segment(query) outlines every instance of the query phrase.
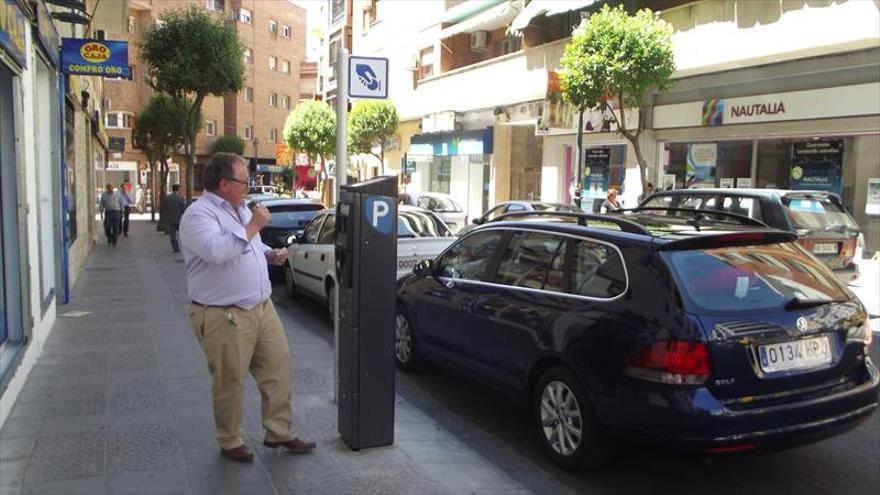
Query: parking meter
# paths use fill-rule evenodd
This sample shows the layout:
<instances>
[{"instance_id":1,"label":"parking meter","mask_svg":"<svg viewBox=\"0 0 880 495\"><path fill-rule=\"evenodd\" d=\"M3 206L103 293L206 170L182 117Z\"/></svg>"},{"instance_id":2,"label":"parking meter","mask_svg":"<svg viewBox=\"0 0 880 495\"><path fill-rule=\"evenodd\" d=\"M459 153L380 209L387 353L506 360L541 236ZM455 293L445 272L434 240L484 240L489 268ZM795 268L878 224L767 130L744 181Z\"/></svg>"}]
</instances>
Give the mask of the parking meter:
<instances>
[{"instance_id":1,"label":"parking meter","mask_svg":"<svg viewBox=\"0 0 880 495\"><path fill-rule=\"evenodd\" d=\"M354 450L392 444L394 437L394 360L393 355L396 294L397 227L397 176L384 176L340 188L340 196L336 208L336 230L335 253L339 300L339 317L338 429L344 441Z\"/></svg>"}]
</instances>

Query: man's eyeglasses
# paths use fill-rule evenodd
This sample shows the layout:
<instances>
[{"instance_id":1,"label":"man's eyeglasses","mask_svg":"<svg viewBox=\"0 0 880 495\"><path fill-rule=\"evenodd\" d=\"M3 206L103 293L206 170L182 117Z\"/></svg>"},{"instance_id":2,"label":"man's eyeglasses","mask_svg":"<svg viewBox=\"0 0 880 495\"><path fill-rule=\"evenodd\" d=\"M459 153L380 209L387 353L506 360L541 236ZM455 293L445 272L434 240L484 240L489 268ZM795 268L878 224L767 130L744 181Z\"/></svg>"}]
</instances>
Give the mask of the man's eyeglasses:
<instances>
[{"instance_id":1,"label":"man's eyeglasses","mask_svg":"<svg viewBox=\"0 0 880 495\"><path fill-rule=\"evenodd\" d=\"M223 179L235 182L244 186L248 186L249 185L248 181L245 181L241 180L231 177L223 177Z\"/></svg>"}]
</instances>

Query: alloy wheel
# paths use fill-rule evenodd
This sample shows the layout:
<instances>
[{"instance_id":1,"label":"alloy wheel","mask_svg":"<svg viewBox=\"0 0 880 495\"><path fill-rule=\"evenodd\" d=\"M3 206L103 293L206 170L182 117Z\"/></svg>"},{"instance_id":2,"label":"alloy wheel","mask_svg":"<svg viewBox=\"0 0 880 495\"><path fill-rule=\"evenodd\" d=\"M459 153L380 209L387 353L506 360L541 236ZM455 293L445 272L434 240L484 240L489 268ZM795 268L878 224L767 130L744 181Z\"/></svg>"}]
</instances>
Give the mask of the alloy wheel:
<instances>
[{"instance_id":1,"label":"alloy wheel","mask_svg":"<svg viewBox=\"0 0 880 495\"><path fill-rule=\"evenodd\" d=\"M540 404L540 414L541 428L548 443L557 454L567 456L574 454L581 442L584 430L582 413L578 402L573 391L563 382L554 380L548 383L543 389Z\"/></svg>"},{"instance_id":2,"label":"alloy wheel","mask_svg":"<svg viewBox=\"0 0 880 495\"><path fill-rule=\"evenodd\" d=\"M394 346L397 359L401 364L407 364L411 359L412 341L409 324L405 316L398 314L396 315L395 336Z\"/></svg>"}]
</instances>

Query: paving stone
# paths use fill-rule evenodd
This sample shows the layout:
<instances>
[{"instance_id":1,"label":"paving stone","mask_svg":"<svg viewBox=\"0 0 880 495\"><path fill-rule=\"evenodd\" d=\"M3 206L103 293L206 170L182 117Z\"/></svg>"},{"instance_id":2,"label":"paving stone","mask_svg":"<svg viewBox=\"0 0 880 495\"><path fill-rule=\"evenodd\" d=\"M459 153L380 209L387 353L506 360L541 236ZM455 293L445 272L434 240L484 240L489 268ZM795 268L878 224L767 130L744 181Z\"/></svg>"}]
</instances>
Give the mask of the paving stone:
<instances>
[{"instance_id":1,"label":"paving stone","mask_svg":"<svg viewBox=\"0 0 880 495\"><path fill-rule=\"evenodd\" d=\"M113 353L111 361L111 372L127 371L157 369L158 363L155 354L152 350L126 350Z\"/></svg>"},{"instance_id":2,"label":"paving stone","mask_svg":"<svg viewBox=\"0 0 880 495\"><path fill-rule=\"evenodd\" d=\"M110 399L110 411L114 412L164 408L166 405L164 388L160 379L154 378L130 380L115 384Z\"/></svg>"},{"instance_id":3,"label":"paving stone","mask_svg":"<svg viewBox=\"0 0 880 495\"><path fill-rule=\"evenodd\" d=\"M7 420L0 431L0 443L4 440L14 438L31 437L36 435L42 418L26 418L14 419L7 419Z\"/></svg>"},{"instance_id":4,"label":"paving stone","mask_svg":"<svg viewBox=\"0 0 880 495\"><path fill-rule=\"evenodd\" d=\"M116 495L182 495L190 492L185 469L181 467L165 469L144 471L109 475L107 479L107 487L108 493ZM249 492L255 494L260 492Z\"/></svg>"},{"instance_id":5,"label":"paving stone","mask_svg":"<svg viewBox=\"0 0 880 495\"><path fill-rule=\"evenodd\" d=\"M99 374L106 373L108 366L108 354L105 352L93 352L87 353L67 354L58 369L60 375L76 375Z\"/></svg>"},{"instance_id":6,"label":"paving stone","mask_svg":"<svg viewBox=\"0 0 880 495\"><path fill-rule=\"evenodd\" d=\"M25 483L87 477L102 474L104 470L104 464L107 451L107 440L105 432L101 430L68 434L37 437L31 459L25 471L24 478Z\"/></svg>"},{"instance_id":7,"label":"paving stone","mask_svg":"<svg viewBox=\"0 0 880 495\"><path fill-rule=\"evenodd\" d=\"M114 430L111 433L108 461L108 473L123 473L133 471L143 471L174 467L183 465L181 450L174 425L169 423L158 423L160 424L142 425Z\"/></svg>"},{"instance_id":8,"label":"paving stone","mask_svg":"<svg viewBox=\"0 0 880 495\"><path fill-rule=\"evenodd\" d=\"M83 386L59 387L53 394L52 399L46 406L45 417L81 416L102 413L107 410L107 385L85 385Z\"/></svg>"}]
</instances>

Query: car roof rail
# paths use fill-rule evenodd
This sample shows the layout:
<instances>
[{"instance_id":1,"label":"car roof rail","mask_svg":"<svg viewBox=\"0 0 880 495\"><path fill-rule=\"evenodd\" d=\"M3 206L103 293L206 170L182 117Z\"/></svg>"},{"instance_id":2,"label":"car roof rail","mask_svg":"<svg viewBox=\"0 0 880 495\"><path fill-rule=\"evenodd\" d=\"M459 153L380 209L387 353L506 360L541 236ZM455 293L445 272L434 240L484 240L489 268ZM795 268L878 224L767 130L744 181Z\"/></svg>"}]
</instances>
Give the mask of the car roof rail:
<instances>
[{"instance_id":1,"label":"car roof rail","mask_svg":"<svg viewBox=\"0 0 880 495\"><path fill-rule=\"evenodd\" d=\"M486 223L530 217L553 217L576 218L580 226L588 226L587 222L588 220L615 224L624 232L647 235L653 235L650 230L636 222L622 218L606 215L601 215L585 213L569 212L541 211L523 211L521 212L513 212L502 214Z\"/></svg>"},{"instance_id":2,"label":"car roof rail","mask_svg":"<svg viewBox=\"0 0 880 495\"><path fill-rule=\"evenodd\" d=\"M697 230L699 230L699 222L703 220L709 220L704 215L716 215L728 217L738 220L740 224L770 228L767 224L761 221L745 215L725 211L675 207L636 207L636 208L619 211L636 213L654 211L687 212L695 214L690 220Z\"/></svg>"}]
</instances>

